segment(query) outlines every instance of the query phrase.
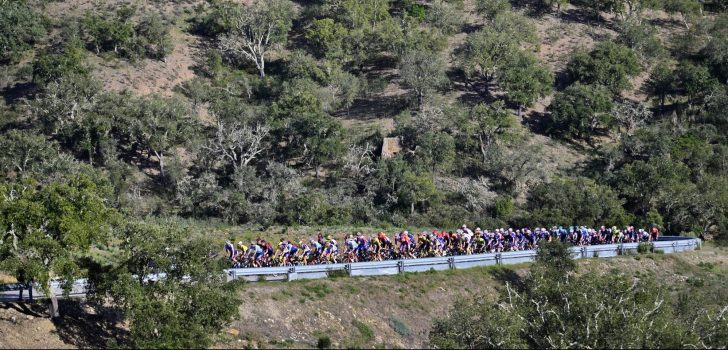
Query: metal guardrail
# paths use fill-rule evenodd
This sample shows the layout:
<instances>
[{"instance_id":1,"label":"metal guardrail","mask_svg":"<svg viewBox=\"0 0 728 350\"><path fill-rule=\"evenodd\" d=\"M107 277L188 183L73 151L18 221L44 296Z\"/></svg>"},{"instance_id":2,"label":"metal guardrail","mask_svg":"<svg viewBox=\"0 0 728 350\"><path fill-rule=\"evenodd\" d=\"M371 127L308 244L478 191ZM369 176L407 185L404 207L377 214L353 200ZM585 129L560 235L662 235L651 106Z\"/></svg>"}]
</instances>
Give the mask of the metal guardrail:
<instances>
[{"instance_id":1,"label":"metal guardrail","mask_svg":"<svg viewBox=\"0 0 728 350\"><path fill-rule=\"evenodd\" d=\"M341 264L254 268L225 269L228 281L242 279L252 282L259 281L285 281L326 278L330 276L371 276L394 275L407 272L420 272L436 270L462 269L479 266L504 265L531 262L535 259L536 251L522 251L441 257ZM616 244L576 247L570 248L574 259L614 257L620 255L637 254L639 243ZM651 251L661 251L666 254L693 250L701 244L698 238L674 236L662 236L659 241L649 243ZM27 286L16 284L12 285L0 285L0 301L14 301L27 299ZM80 279L73 284L70 296L75 297L85 296L87 279ZM52 291L59 296L63 294L60 282L52 282ZM156 280L164 277L163 274L147 276L147 280ZM35 287L32 293L37 297L43 297L43 292Z\"/></svg>"}]
</instances>

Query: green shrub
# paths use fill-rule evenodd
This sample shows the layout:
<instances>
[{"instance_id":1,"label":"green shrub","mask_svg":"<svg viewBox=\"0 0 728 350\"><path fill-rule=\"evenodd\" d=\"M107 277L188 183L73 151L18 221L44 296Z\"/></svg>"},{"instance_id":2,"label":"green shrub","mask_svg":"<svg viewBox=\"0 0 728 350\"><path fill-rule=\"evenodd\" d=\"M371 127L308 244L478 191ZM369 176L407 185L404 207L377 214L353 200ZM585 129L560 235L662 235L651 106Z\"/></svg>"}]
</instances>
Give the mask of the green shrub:
<instances>
[{"instance_id":1,"label":"green shrub","mask_svg":"<svg viewBox=\"0 0 728 350\"><path fill-rule=\"evenodd\" d=\"M409 327L406 323L394 316L390 316L388 323L393 330L397 333L401 335L406 337L410 335L411 331Z\"/></svg>"},{"instance_id":2,"label":"green shrub","mask_svg":"<svg viewBox=\"0 0 728 350\"><path fill-rule=\"evenodd\" d=\"M331 341L329 337L327 336L320 336L317 341L317 343L316 347L319 349L327 349L331 347Z\"/></svg>"},{"instance_id":3,"label":"green shrub","mask_svg":"<svg viewBox=\"0 0 728 350\"><path fill-rule=\"evenodd\" d=\"M352 324L358 330L361 335L362 339L365 343L370 341L375 338L374 337L374 333L372 329L366 324L358 320L354 320L353 319Z\"/></svg>"},{"instance_id":4,"label":"green shrub","mask_svg":"<svg viewBox=\"0 0 728 350\"><path fill-rule=\"evenodd\" d=\"M343 270L334 270L328 272L328 277L333 278L348 277L348 275L347 271Z\"/></svg>"},{"instance_id":5,"label":"green shrub","mask_svg":"<svg viewBox=\"0 0 728 350\"><path fill-rule=\"evenodd\" d=\"M716 266L716 264L711 262L699 262L698 265L698 267L707 271L709 271L713 270Z\"/></svg>"},{"instance_id":6,"label":"green shrub","mask_svg":"<svg viewBox=\"0 0 728 350\"><path fill-rule=\"evenodd\" d=\"M704 280L702 278L696 277L689 277L688 279L687 277L686 283L691 286L698 288L703 287L705 284Z\"/></svg>"},{"instance_id":7,"label":"green shrub","mask_svg":"<svg viewBox=\"0 0 728 350\"><path fill-rule=\"evenodd\" d=\"M427 12L424 6L419 4L414 4L409 8L408 13L409 15L420 20L424 20L427 14Z\"/></svg>"},{"instance_id":8,"label":"green shrub","mask_svg":"<svg viewBox=\"0 0 728 350\"><path fill-rule=\"evenodd\" d=\"M652 245L649 243L642 242L644 243L640 243L637 248L637 252L640 254L644 254L649 253L652 249Z\"/></svg>"},{"instance_id":9,"label":"green shrub","mask_svg":"<svg viewBox=\"0 0 728 350\"><path fill-rule=\"evenodd\" d=\"M510 218L513 212L514 208L513 199L509 196L501 196L495 199L495 216L500 219L506 220Z\"/></svg>"},{"instance_id":10,"label":"green shrub","mask_svg":"<svg viewBox=\"0 0 728 350\"><path fill-rule=\"evenodd\" d=\"M314 294L317 298L324 298L324 297L332 292L332 290L327 284L323 283L312 284L307 290Z\"/></svg>"}]
</instances>

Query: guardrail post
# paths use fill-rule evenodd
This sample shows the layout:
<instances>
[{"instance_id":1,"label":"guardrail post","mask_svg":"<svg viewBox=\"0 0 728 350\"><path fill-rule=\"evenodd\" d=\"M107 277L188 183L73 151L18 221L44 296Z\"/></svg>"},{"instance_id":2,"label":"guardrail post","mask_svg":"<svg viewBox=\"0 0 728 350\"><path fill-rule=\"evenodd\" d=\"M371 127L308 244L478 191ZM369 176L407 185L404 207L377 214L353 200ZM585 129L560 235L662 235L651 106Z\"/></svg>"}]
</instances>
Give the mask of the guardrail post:
<instances>
[{"instance_id":1,"label":"guardrail post","mask_svg":"<svg viewBox=\"0 0 728 350\"><path fill-rule=\"evenodd\" d=\"M586 258L588 257L587 254L587 250L586 246L582 246L581 248L581 252L582 258Z\"/></svg>"},{"instance_id":2,"label":"guardrail post","mask_svg":"<svg viewBox=\"0 0 728 350\"><path fill-rule=\"evenodd\" d=\"M447 261L448 261L449 268L451 269L455 269L454 257L449 257Z\"/></svg>"},{"instance_id":3,"label":"guardrail post","mask_svg":"<svg viewBox=\"0 0 728 350\"><path fill-rule=\"evenodd\" d=\"M496 253L495 257L496 259L496 265L500 265L502 264L502 260L501 253Z\"/></svg>"},{"instance_id":4,"label":"guardrail post","mask_svg":"<svg viewBox=\"0 0 728 350\"><path fill-rule=\"evenodd\" d=\"M28 286L29 302L33 303L33 287L32 283L29 283Z\"/></svg>"},{"instance_id":5,"label":"guardrail post","mask_svg":"<svg viewBox=\"0 0 728 350\"><path fill-rule=\"evenodd\" d=\"M399 274L404 273L404 261L400 260L397 263L398 269Z\"/></svg>"},{"instance_id":6,"label":"guardrail post","mask_svg":"<svg viewBox=\"0 0 728 350\"><path fill-rule=\"evenodd\" d=\"M350 262L349 264L345 264L344 269L350 277L352 275L352 271Z\"/></svg>"},{"instance_id":7,"label":"guardrail post","mask_svg":"<svg viewBox=\"0 0 728 350\"><path fill-rule=\"evenodd\" d=\"M624 244L620 242L617 249L618 253L618 255L624 255L623 245Z\"/></svg>"}]
</instances>

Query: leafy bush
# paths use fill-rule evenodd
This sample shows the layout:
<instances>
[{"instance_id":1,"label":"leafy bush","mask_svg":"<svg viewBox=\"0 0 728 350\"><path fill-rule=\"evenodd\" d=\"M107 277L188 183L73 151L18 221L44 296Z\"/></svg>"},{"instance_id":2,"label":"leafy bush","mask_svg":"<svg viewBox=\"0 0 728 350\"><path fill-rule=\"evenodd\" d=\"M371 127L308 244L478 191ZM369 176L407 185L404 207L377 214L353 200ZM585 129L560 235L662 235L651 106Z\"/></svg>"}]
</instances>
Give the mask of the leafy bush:
<instances>
[{"instance_id":1,"label":"leafy bush","mask_svg":"<svg viewBox=\"0 0 728 350\"><path fill-rule=\"evenodd\" d=\"M424 20L427 15L427 10L424 5L416 4L412 4L409 8L407 13L411 16L420 20Z\"/></svg>"},{"instance_id":2,"label":"leafy bush","mask_svg":"<svg viewBox=\"0 0 728 350\"><path fill-rule=\"evenodd\" d=\"M618 197L614 190L607 186L598 184L592 180L583 178L575 179L557 179L551 183L538 185L529 195L526 207L531 213L530 223L537 226L547 226L570 224L586 225L594 227L605 224L609 226L613 225L620 226L630 223L633 219L623 208L624 201Z\"/></svg>"},{"instance_id":3,"label":"leafy bush","mask_svg":"<svg viewBox=\"0 0 728 350\"><path fill-rule=\"evenodd\" d=\"M233 29L235 16L242 10L240 4L229 0L211 1L211 6L203 11L199 11L197 16L191 19L192 27L193 31L199 34L214 38L222 34L228 33Z\"/></svg>"},{"instance_id":4,"label":"leafy bush","mask_svg":"<svg viewBox=\"0 0 728 350\"><path fill-rule=\"evenodd\" d=\"M594 85L584 85L580 83L576 83L556 95L547 109L550 113L548 128L552 133L584 139L591 140L601 129L610 127L613 122L611 113L613 105L610 92L604 86Z\"/></svg>"},{"instance_id":5,"label":"leafy bush","mask_svg":"<svg viewBox=\"0 0 728 350\"><path fill-rule=\"evenodd\" d=\"M84 64L85 54L80 42L73 40L65 44L61 53L47 52L39 55L33 63L33 81L42 86L52 81L60 80L66 77L77 75L86 76L90 73L90 69Z\"/></svg>"},{"instance_id":6,"label":"leafy bush","mask_svg":"<svg viewBox=\"0 0 728 350\"><path fill-rule=\"evenodd\" d=\"M0 1L0 63L10 62L13 63L18 61L22 57L23 53L31 48L34 44L45 36L47 31L43 16L35 11L27 1L16 1Z\"/></svg>"},{"instance_id":7,"label":"leafy bush","mask_svg":"<svg viewBox=\"0 0 728 350\"><path fill-rule=\"evenodd\" d=\"M648 243L644 242L641 243L640 242L637 248L637 252L640 254L645 254L650 252L652 247L652 245Z\"/></svg>"},{"instance_id":8,"label":"leafy bush","mask_svg":"<svg viewBox=\"0 0 728 350\"><path fill-rule=\"evenodd\" d=\"M390 316L388 320L389 325L394 331L402 336L406 337L410 336L411 332L410 328L409 327L405 322L394 316Z\"/></svg>"},{"instance_id":9,"label":"leafy bush","mask_svg":"<svg viewBox=\"0 0 728 350\"><path fill-rule=\"evenodd\" d=\"M321 336L317 339L317 343L316 347L319 349L327 349L331 347L331 341L329 337L327 336Z\"/></svg>"},{"instance_id":10,"label":"leafy bush","mask_svg":"<svg viewBox=\"0 0 728 350\"><path fill-rule=\"evenodd\" d=\"M571 59L567 68L567 72L573 81L577 81L587 84L597 84L605 86L610 90L615 93L630 87L629 78L640 73L641 69L638 58L634 51L627 47L612 41L600 42L591 52L577 52Z\"/></svg>"},{"instance_id":11,"label":"leafy bush","mask_svg":"<svg viewBox=\"0 0 728 350\"><path fill-rule=\"evenodd\" d=\"M366 324L358 320L352 320L352 324L359 332L362 338L362 341L366 343L374 339L374 331Z\"/></svg>"},{"instance_id":12,"label":"leafy bush","mask_svg":"<svg viewBox=\"0 0 728 350\"><path fill-rule=\"evenodd\" d=\"M642 59L651 60L658 58L666 53L666 52L657 36L657 29L648 23L644 23L637 21L630 20L620 22L618 27L619 35L617 39L618 42L636 51Z\"/></svg>"},{"instance_id":13,"label":"leafy bush","mask_svg":"<svg viewBox=\"0 0 728 350\"><path fill-rule=\"evenodd\" d=\"M683 348L695 343L704 342L708 347L720 344L728 333L728 326L720 314L723 307L720 303L705 307L699 307L699 302L690 298L676 298L647 276L636 279L615 270L605 275L596 273L578 274L569 252L565 247L549 243L540 248L538 254L549 259L537 259L529 275L520 283L508 284L500 290L499 301L495 304L478 300L472 302L458 301L448 317L435 321L429 336L430 346L440 348L562 348L575 344L596 348L655 347ZM691 285L702 286L700 281L688 281ZM601 325L596 329L585 325ZM713 317L719 317L720 322L715 323ZM692 306L695 310L686 312Z\"/></svg>"},{"instance_id":14,"label":"leafy bush","mask_svg":"<svg viewBox=\"0 0 728 350\"><path fill-rule=\"evenodd\" d=\"M135 24L132 19L136 10L129 7L123 6L113 15L100 15L87 13L82 23L84 36L97 54L104 52L111 52L116 55L133 60L143 57L147 57L161 60L171 52L173 48L169 31L169 25L158 15L150 15L143 18Z\"/></svg>"}]
</instances>

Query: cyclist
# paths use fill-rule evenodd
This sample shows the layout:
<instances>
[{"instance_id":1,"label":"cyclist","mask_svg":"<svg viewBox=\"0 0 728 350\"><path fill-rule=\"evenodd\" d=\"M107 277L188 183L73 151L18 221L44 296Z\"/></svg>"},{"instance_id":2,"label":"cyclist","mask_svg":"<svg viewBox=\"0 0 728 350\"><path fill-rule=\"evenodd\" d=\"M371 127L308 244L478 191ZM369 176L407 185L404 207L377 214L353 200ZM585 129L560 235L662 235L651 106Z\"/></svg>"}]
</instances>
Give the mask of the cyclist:
<instances>
[{"instance_id":1,"label":"cyclist","mask_svg":"<svg viewBox=\"0 0 728 350\"><path fill-rule=\"evenodd\" d=\"M302 264L303 265L308 265L309 260L312 254L312 251L310 246L303 241L299 241L299 247L300 247L299 251L301 252L300 260Z\"/></svg>"},{"instance_id":2,"label":"cyclist","mask_svg":"<svg viewBox=\"0 0 728 350\"><path fill-rule=\"evenodd\" d=\"M311 239L310 244L311 242L312 252L312 261L318 260L321 256L323 252L324 248L324 247L319 241Z\"/></svg>"},{"instance_id":3,"label":"cyclist","mask_svg":"<svg viewBox=\"0 0 728 350\"><path fill-rule=\"evenodd\" d=\"M381 244L383 248L387 249L391 249L393 245L392 242L388 236L382 231L380 231L377 235L377 237Z\"/></svg>"},{"instance_id":4,"label":"cyclist","mask_svg":"<svg viewBox=\"0 0 728 350\"><path fill-rule=\"evenodd\" d=\"M235 246L228 240L227 240L224 246L224 249L228 255L228 257L231 261L235 261L236 255L237 257L237 252Z\"/></svg>"},{"instance_id":5,"label":"cyclist","mask_svg":"<svg viewBox=\"0 0 728 350\"><path fill-rule=\"evenodd\" d=\"M381 253L382 249L382 245L377 234L371 238L370 245L372 249L373 259L373 260L377 261L381 261L382 259Z\"/></svg>"},{"instance_id":6,"label":"cyclist","mask_svg":"<svg viewBox=\"0 0 728 350\"><path fill-rule=\"evenodd\" d=\"M656 241L659 239L660 233L659 229L656 224L655 226L654 224L649 228L649 232L650 240L652 241Z\"/></svg>"},{"instance_id":7,"label":"cyclist","mask_svg":"<svg viewBox=\"0 0 728 350\"><path fill-rule=\"evenodd\" d=\"M322 255L322 261L324 261L328 263L336 263L336 261L338 253L338 247L332 242L336 242L332 240L330 240L327 244L327 245Z\"/></svg>"},{"instance_id":8,"label":"cyclist","mask_svg":"<svg viewBox=\"0 0 728 350\"><path fill-rule=\"evenodd\" d=\"M346 248L345 252L346 256L348 262L354 262L356 258L356 250L358 245L357 241L353 238L354 237L350 235L346 238L345 242L345 246Z\"/></svg>"},{"instance_id":9,"label":"cyclist","mask_svg":"<svg viewBox=\"0 0 728 350\"><path fill-rule=\"evenodd\" d=\"M249 251L251 251L252 259L253 259L251 263L254 267L261 267L262 263L262 261L264 258L264 249L259 245L255 243L257 242L251 242L250 248Z\"/></svg>"},{"instance_id":10,"label":"cyclist","mask_svg":"<svg viewBox=\"0 0 728 350\"><path fill-rule=\"evenodd\" d=\"M369 246L369 241L368 243L367 237L360 232L357 233L356 241L357 245L355 249L355 252L359 260L366 260L365 254L368 250Z\"/></svg>"},{"instance_id":11,"label":"cyclist","mask_svg":"<svg viewBox=\"0 0 728 350\"><path fill-rule=\"evenodd\" d=\"M486 242L484 236L481 234L476 234L473 241L473 250L476 254L485 252ZM476 232L479 232L478 228L477 230L476 228Z\"/></svg>"},{"instance_id":12,"label":"cyclist","mask_svg":"<svg viewBox=\"0 0 728 350\"><path fill-rule=\"evenodd\" d=\"M283 244L282 257L283 255L283 264L292 263L292 257L294 257L298 251L300 249L294 244L293 244L289 241L280 242Z\"/></svg>"}]
</instances>

